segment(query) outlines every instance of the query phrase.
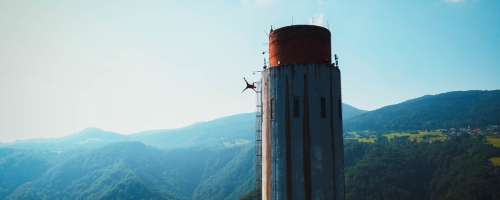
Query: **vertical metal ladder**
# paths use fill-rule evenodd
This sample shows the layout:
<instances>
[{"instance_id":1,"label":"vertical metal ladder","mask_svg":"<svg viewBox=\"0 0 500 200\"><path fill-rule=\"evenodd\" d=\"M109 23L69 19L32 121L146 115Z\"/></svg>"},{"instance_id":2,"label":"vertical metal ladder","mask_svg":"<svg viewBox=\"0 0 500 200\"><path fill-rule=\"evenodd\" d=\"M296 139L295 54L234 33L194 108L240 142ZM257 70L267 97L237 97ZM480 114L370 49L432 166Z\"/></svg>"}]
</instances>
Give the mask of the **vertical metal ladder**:
<instances>
[{"instance_id":1,"label":"vertical metal ladder","mask_svg":"<svg viewBox=\"0 0 500 200\"><path fill-rule=\"evenodd\" d=\"M262 84L262 80L259 80L256 84L256 127L255 144L256 158L255 175L256 179L255 184L256 200L261 200L262 188Z\"/></svg>"}]
</instances>

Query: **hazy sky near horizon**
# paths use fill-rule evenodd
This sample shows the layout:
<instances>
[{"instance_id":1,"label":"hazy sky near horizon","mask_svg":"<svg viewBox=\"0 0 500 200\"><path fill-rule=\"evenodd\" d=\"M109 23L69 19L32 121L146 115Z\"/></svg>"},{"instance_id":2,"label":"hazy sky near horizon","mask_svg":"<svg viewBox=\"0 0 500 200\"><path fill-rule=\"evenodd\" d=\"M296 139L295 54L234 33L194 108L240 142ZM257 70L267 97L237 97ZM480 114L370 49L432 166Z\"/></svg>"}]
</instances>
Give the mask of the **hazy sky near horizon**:
<instances>
[{"instance_id":1,"label":"hazy sky near horizon","mask_svg":"<svg viewBox=\"0 0 500 200\"><path fill-rule=\"evenodd\" d=\"M131 133L144 130L181 127L198 121L204 121L227 115L255 111L255 96L251 93L240 94L243 85L242 76L257 80L252 71L259 70L263 63L262 51L267 49L267 35L271 25L278 27L295 24L322 24L332 31L334 52L339 54L342 73L343 101L359 108L370 110L424 95L456 90L480 89L485 90L500 89L500 0L432 0L410 1L374 0L215 0L208 1L196 0L177 1L151 0L136 1L120 0L53 1L0 0L0 141L27 138L56 137L76 132L87 127L97 127L122 133Z\"/></svg>"}]
</instances>

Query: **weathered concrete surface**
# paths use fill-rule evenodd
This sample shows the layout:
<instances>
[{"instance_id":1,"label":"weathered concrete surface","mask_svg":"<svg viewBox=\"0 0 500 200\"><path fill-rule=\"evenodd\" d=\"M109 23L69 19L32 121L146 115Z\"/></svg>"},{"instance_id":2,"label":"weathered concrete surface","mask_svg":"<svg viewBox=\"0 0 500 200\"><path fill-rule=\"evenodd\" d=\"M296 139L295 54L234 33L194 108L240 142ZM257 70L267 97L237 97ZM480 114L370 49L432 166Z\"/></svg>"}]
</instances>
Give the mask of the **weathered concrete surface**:
<instances>
[{"instance_id":1,"label":"weathered concrete surface","mask_svg":"<svg viewBox=\"0 0 500 200\"><path fill-rule=\"evenodd\" d=\"M340 81L340 72L338 68L325 64L297 64L270 68L263 72L262 82L263 126L263 140L262 146L263 154L262 177L262 200L307 199L344 200L343 151Z\"/></svg>"}]
</instances>

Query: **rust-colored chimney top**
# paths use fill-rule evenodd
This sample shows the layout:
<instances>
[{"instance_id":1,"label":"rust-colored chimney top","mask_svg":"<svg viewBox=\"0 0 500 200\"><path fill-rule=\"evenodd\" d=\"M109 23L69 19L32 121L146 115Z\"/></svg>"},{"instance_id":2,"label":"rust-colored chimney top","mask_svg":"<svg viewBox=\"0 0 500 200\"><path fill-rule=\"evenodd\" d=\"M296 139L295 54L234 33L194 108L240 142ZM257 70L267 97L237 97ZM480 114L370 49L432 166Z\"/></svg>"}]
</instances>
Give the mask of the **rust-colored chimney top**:
<instances>
[{"instance_id":1,"label":"rust-colored chimney top","mask_svg":"<svg viewBox=\"0 0 500 200\"><path fill-rule=\"evenodd\" d=\"M331 35L329 30L321 26L309 25L291 25L293 26L288 26L277 29L271 32L269 38L269 52L270 67L277 67L288 64L331 64Z\"/></svg>"}]
</instances>

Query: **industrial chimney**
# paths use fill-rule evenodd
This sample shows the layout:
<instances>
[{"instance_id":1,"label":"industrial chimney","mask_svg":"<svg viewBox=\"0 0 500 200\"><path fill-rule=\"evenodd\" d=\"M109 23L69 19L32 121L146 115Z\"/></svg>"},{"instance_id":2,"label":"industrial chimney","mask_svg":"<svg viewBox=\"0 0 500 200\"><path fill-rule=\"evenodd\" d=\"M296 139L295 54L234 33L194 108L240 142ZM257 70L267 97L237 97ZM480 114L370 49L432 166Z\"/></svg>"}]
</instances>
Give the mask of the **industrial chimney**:
<instances>
[{"instance_id":1,"label":"industrial chimney","mask_svg":"<svg viewBox=\"0 0 500 200\"><path fill-rule=\"evenodd\" d=\"M323 27L311 25L293 25L271 31L269 38L269 66L262 73L261 93L262 107L262 141L261 154L262 158L261 173L261 189L260 193L263 200L344 200L343 145L342 128L340 72L337 64L332 64L331 47L331 35L329 30Z\"/></svg>"}]
</instances>

